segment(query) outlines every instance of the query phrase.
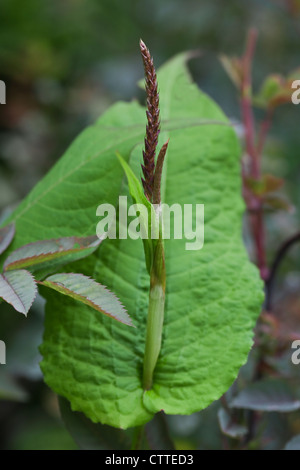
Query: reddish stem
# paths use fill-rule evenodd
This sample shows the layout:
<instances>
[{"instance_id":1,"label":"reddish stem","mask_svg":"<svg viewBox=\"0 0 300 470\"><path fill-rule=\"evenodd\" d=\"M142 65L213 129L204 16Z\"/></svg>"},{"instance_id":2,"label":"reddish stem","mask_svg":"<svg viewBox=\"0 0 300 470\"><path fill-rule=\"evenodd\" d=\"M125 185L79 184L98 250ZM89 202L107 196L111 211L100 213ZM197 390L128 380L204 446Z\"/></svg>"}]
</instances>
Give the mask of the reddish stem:
<instances>
[{"instance_id":1,"label":"reddish stem","mask_svg":"<svg viewBox=\"0 0 300 470\"><path fill-rule=\"evenodd\" d=\"M251 159L252 169L252 178L258 179L260 175L260 167L255 145L255 132L254 119L251 100L252 88L251 71L257 36L257 30L251 29L248 35L246 50L243 60L243 77L241 89L241 108L245 131L246 150Z\"/></svg>"},{"instance_id":2,"label":"reddish stem","mask_svg":"<svg viewBox=\"0 0 300 470\"><path fill-rule=\"evenodd\" d=\"M264 147L267 135L270 129L272 123L273 113L273 108L269 108L265 117L260 126L258 140L256 148L257 155L258 155L261 160L261 158L262 152Z\"/></svg>"},{"instance_id":3,"label":"reddish stem","mask_svg":"<svg viewBox=\"0 0 300 470\"><path fill-rule=\"evenodd\" d=\"M252 92L252 85L251 72L253 59L257 38L257 30L251 29L248 35L246 50L243 59L243 76L241 88L241 110L245 131L246 152L250 158L251 164L251 178L258 180L261 178L261 153L265 139L265 131L267 131L267 125L263 126L258 146L256 146L255 139L255 124L251 98ZM264 230L262 200L254 194L248 195L246 202L247 206L251 213L250 217L256 252L257 263L260 271L261 278L265 280L267 276L268 272L266 264L265 247L265 237ZM243 194L247 194L246 189Z\"/></svg>"},{"instance_id":4,"label":"reddish stem","mask_svg":"<svg viewBox=\"0 0 300 470\"><path fill-rule=\"evenodd\" d=\"M253 236L255 244L257 257L258 265L260 271L260 275L262 280L266 281L268 277L268 270L266 262L265 249L265 234L263 216L263 211L261 205L261 201L257 210L251 214Z\"/></svg>"}]
</instances>

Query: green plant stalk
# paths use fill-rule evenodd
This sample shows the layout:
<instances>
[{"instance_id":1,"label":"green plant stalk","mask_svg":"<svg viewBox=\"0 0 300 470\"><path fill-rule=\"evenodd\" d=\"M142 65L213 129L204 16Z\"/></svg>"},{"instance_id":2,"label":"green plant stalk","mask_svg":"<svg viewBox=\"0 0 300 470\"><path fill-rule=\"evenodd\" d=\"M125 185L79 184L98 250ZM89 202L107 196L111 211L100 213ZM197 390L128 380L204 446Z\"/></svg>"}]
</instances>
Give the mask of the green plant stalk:
<instances>
[{"instance_id":1,"label":"green plant stalk","mask_svg":"<svg viewBox=\"0 0 300 470\"><path fill-rule=\"evenodd\" d=\"M135 428L134 431L131 448L130 450L143 450L143 446L145 438L145 426L143 425Z\"/></svg>"},{"instance_id":2,"label":"green plant stalk","mask_svg":"<svg viewBox=\"0 0 300 470\"><path fill-rule=\"evenodd\" d=\"M149 303L147 323L143 376L143 387L145 391L151 389L153 380L153 375L161 347L163 324L164 317L165 295L166 277L164 251L163 242L161 236L160 237L155 248L153 263L150 275L150 284Z\"/></svg>"}]
</instances>

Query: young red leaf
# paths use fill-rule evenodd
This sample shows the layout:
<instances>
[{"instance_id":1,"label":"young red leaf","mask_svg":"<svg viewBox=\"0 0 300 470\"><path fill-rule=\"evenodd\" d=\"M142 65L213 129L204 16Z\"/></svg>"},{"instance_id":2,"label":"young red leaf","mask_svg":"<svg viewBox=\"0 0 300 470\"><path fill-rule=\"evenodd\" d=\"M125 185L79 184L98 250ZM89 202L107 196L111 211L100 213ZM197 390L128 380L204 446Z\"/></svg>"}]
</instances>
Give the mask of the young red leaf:
<instances>
[{"instance_id":1,"label":"young red leaf","mask_svg":"<svg viewBox=\"0 0 300 470\"><path fill-rule=\"evenodd\" d=\"M279 196L267 196L263 198L264 207L265 209L276 210L282 210L290 212L294 212L294 206L293 206L286 200Z\"/></svg>"},{"instance_id":2,"label":"young red leaf","mask_svg":"<svg viewBox=\"0 0 300 470\"><path fill-rule=\"evenodd\" d=\"M226 72L230 78L237 88L240 88L242 83L243 77L243 66L242 61L240 58L234 57L230 57L223 55L219 57L221 62Z\"/></svg>"},{"instance_id":3,"label":"young red leaf","mask_svg":"<svg viewBox=\"0 0 300 470\"><path fill-rule=\"evenodd\" d=\"M23 268L30 268L31 271L35 271L39 269L45 269L63 264L80 259L94 252L101 242L101 240L96 236L90 236L86 237L69 237L39 241L22 246L9 255L4 264L4 270L7 271Z\"/></svg>"},{"instance_id":4,"label":"young red leaf","mask_svg":"<svg viewBox=\"0 0 300 470\"><path fill-rule=\"evenodd\" d=\"M252 191L255 195L259 196L263 196L276 191L280 189L283 185L285 180L281 179L269 174L264 174L260 180L255 180L252 178L246 178L246 184Z\"/></svg>"},{"instance_id":5,"label":"young red leaf","mask_svg":"<svg viewBox=\"0 0 300 470\"><path fill-rule=\"evenodd\" d=\"M266 77L264 81L258 94L254 97L253 102L255 105L264 109L272 109L284 104L291 102L292 84L294 79L299 78L299 70L292 72L288 78L282 76L278 74L273 74Z\"/></svg>"},{"instance_id":6,"label":"young red leaf","mask_svg":"<svg viewBox=\"0 0 300 470\"><path fill-rule=\"evenodd\" d=\"M4 275L0 274L0 296L3 300L12 305L14 309L22 313L26 316L35 298L37 293L37 289L35 281L32 275L28 271L24 270L15 270L10 272L5 273Z\"/></svg>"},{"instance_id":7,"label":"young red leaf","mask_svg":"<svg viewBox=\"0 0 300 470\"><path fill-rule=\"evenodd\" d=\"M78 300L100 312L113 318L120 322L130 326L133 326L130 318L125 309L117 297L104 286L90 278L81 274L69 273L61 273L50 276L40 283L74 299Z\"/></svg>"},{"instance_id":8,"label":"young red leaf","mask_svg":"<svg viewBox=\"0 0 300 470\"><path fill-rule=\"evenodd\" d=\"M2 254L7 248L10 244L14 237L15 233L15 226L14 224L10 224L0 229L0 254Z\"/></svg>"}]
</instances>

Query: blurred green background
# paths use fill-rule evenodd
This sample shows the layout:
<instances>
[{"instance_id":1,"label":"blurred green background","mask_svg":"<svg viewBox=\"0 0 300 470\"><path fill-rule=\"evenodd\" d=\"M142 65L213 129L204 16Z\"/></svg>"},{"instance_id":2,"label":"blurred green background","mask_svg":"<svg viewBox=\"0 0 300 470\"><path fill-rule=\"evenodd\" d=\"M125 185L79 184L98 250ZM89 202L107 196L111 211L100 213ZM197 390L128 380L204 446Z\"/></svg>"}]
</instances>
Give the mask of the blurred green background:
<instances>
[{"instance_id":1,"label":"blurred green background","mask_svg":"<svg viewBox=\"0 0 300 470\"><path fill-rule=\"evenodd\" d=\"M240 117L238 96L234 87L220 64L219 55L239 56L243 52L248 29L253 25L258 29L259 35L253 70L254 90L258 89L264 77L272 72L286 74L300 65L299 43L300 37L299 1L221 0L69 0L41 1L0 0L0 79L5 81L7 89L7 104L0 107L0 220L6 216L41 178L61 155L79 132L116 100L145 99L135 83L144 75L139 50L139 38L143 39L150 49L157 67L177 53L188 50L200 50L203 54L190 62L191 73L200 87L212 97L239 126ZM76 447L61 423L56 398L43 383L40 370L38 349L43 331L43 300L39 299L26 319L2 303L0 309L0 337L7 344L7 365L0 366L0 433L0 449L71 449ZM281 242L299 229L300 177L300 135L299 128L300 106L286 104L276 111L264 157L264 170L286 180L281 194L294 206L294 211L280 211L267 215L267 254L270 261ZM218 427L215 404L204 412L185 418L170 418L170 425L179 448L222 448L224 442ZM276 290L276 315L296 334L300 335L299 252L296 247L291 250L282 267ZM265 427L272 428L271 448L280 448L289 437L300 432L300 414L297 410L292 418L269 415ZM258 120L262 112L257 111Z\"/></svg>"}]
</instances>

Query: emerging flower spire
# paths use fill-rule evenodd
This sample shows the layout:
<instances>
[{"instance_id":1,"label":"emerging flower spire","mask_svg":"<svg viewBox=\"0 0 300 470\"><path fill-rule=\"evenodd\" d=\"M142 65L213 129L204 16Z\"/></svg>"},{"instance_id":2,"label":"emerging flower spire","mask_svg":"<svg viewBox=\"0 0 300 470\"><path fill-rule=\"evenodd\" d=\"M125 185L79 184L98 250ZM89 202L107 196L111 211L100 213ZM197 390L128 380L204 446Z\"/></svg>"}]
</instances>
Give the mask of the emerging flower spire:
<instances>
[{"instance_id":1,"label":"emerging flower spire","mask_svg":"<svg viewBox=\"0 0 300 470\"><path fill-rule=\"evenodd\" d=\"M155 159L156 149L158 142L158 138L160 130L159 103L159 97L156 72L153 64L153 60L148 49L142 40L140 40L140 48L144 66L147 100L147 109L146 113L147 117L147 121L145 143L145 149L143 152L143 162L142 169L144 178L142 178L142 182L145 194L149 201L152 201L153 197L155 170ZM164 146L164 156L168 147Z\"/></svg>"},{"instance_id":2,"label":"emerging flower spire","mask_svg":"<svg viewBox=\"0 0 300 470\"><path fill-rule=\"evenodd\" d=\"M160 211L156 212L155 222L159 221L159 236L157 240L152 240L151 248L150 285L148 315L147 319L146 336L143 369L143 386L144 390L148 390L152 387L154 371L161 348L164 313L166 281L165 256L162 235L162 217ZM155 157L160 129L160 119L159 98L156 73L150 53L143 41L140 39L140 48L144 65L147 100L147 121L145 143L145 149L143 152L143 163L142 167L143 175L142 182L145 195L152 204L159 207L161 200L161 180L163 165L169 140L162 147L155 163Z\"/></svg>"}]
</instances>

